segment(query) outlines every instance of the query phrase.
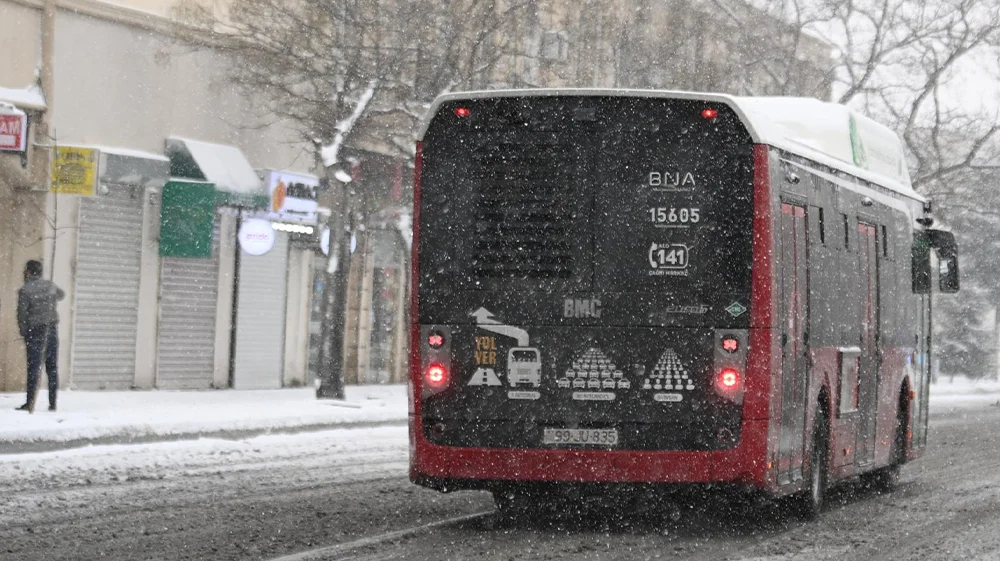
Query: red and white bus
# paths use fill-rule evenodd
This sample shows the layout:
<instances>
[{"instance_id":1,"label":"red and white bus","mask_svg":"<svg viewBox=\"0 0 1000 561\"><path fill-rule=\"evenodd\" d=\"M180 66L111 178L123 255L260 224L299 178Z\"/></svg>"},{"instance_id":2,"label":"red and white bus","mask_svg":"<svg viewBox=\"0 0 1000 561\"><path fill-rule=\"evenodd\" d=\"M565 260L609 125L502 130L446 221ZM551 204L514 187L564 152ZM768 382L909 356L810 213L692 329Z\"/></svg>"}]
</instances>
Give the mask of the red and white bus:
<instances>
[{"instance_id":1,"label":"red and white bus","mask_svg":"<svg viewBox=\"0 0 1000 561\"><path fill-rule=\"evenodd\" d=\"M802 98L757 98L682 92L599 90L526 90L456 93L436 99L417 144L414 214L410 429L412 482L438 490L492 490L499 510L513 509L534 497L573 488L672 489L708 484L758 490L771 497L794 495L809 516L818 515L827 485L858 475L891 487L902 464L921 455L926 443L931 330L931 280L937 278L941 292L958 290L957 252L952 234L933 228L929 202L911 188L901 141L890 130L839 105Z\"/></svg>"}]
</instances>

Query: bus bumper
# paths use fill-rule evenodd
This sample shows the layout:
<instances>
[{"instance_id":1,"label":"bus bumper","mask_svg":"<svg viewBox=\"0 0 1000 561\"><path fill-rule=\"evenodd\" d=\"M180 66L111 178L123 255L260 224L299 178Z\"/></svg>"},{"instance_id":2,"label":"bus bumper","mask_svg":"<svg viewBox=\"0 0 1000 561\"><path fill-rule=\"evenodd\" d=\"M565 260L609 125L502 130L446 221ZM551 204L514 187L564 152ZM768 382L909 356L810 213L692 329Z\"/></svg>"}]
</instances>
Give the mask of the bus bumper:
<instances>
[{"instance_id":1,"label":"bus bumper","mask_svg":"<svg viewBox=\"0 0 1000 561\"><path fill-rule=\"evenodd\" d=\"M451 488L487 488L499 481L514 482L619 483L731 483L765 490L768 486L767 449L767 421L746 420L742 422L741 441L731 449L711 451L625 451L562 449L515 449L448 447L429 443L418 428L418 419L410 416L410 479L415 483L429 487L441 489L449 486L448 482L456 482Z\"/></svg>"}]
</instances>

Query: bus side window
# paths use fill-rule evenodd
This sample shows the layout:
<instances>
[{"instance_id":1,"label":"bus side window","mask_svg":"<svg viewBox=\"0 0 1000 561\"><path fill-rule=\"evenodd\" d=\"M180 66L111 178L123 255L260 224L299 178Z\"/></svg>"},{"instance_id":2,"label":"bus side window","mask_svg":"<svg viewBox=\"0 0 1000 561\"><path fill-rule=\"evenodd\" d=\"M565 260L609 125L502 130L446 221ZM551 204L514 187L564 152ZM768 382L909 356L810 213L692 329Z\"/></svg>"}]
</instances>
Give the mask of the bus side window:
<instances>
[{"instance_id":1,"label":"bus side window","mask_svg":"<svg viewBox=\"0 0 1000 561\"><path fill-rule=\"evenodd\" d=\"M822 245L826 245L825 227L824 210L822 207L818 207L818 222L820 242Z\"/></svg>"},{"instance_id":2,"label":"bus side window","mask_svg":"<svg viewBox=\"0 0 1000 561\"><path fill-rule=\"evenodd\" d=\"M839 416L856 411L859 403L860 363L860 349L852 349L850 350L842 350L840 353L840 385Z\"/></svg>"},{"instance_id":3,"label":"bus side window","mask_svg":"<svg viewBox=\"0 0 1000 561\"><path fill-rule=\"evenodd\" d=\"M813 244L826 245L824 208L817 206L810 206L809 211L811 217L815 217L815 220L810 220L810 228Z\"/></svg>"},{"instance_id":4,"label":"bus side window","mask_svg":"<svg viewBox=\"0 0 1000 561\"><path fill-rule=\"evenodd\" d=\"M849 225L849 220L847 214L842 214L844 247L847 251L851 249L850 239L850 235L851 231Z\"/></svg>"}]
</instances>

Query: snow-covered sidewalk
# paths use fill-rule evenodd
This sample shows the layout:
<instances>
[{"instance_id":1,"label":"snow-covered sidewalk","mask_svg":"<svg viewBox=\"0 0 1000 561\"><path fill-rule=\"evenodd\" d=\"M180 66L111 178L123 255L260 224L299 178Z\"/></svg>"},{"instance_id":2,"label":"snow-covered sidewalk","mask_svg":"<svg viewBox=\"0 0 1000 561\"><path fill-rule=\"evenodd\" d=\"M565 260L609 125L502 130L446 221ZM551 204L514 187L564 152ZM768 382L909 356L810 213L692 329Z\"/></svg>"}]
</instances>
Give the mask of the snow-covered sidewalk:
<instances>
[{"instance_id":1,"label":"snow-covered sidewalk","mask_svg":"<svg viewBox=\"0 0 1000 561\"><path fill-rule=\"evenodd\" d=\"M190 391L116 391L96 392L60 391L58 412L47 412L47 393L39 395L35 415L13 410L23 402L23 394L0 394L0 454L45 450L85 445L196 438L209 435L238 437L257 433L294 431L335 427L362 426L404 422L407 416L406 389L403 385L390 386L348 386L345 401L317 400L313 389Z\"/></svg>"},{"instance_id":2,"label":"snow-covered sidewalk","mask_svg":"<svg viewBox=\"0 0 1000 561\"><path fill-rule=\"evenodd\" d=\"M406 387L398 386L348 386L346 401L316 400L313 389L189 391L115 391L97 392L65 391L60 393L59 412L51 413L46 410L47 396L43 390L38 400L38 409L34 415L14 410L23 400L23 394L0 394L0 454L44 451L93 444L122 444L166 440L192 439L206 437L241 438L265 433L354 427L404 423L407 417ZM953 408L1000 402L1000 382L942 378L931 386L931 408Z\"/></svg>"},{"instance_id":3,"label":"snow-covered sidewalk","mask_svg":"<svg viewBox=\"0 0 1000 561\"><path fill-rule=\"evenodd\" d=\"M931 406L958 406L987 403L995 403L1000 402L1000 381L994 380L970 380L959 375L953 378L942 376L930 388L930 394Z\"/></svg>"}]
</instances>

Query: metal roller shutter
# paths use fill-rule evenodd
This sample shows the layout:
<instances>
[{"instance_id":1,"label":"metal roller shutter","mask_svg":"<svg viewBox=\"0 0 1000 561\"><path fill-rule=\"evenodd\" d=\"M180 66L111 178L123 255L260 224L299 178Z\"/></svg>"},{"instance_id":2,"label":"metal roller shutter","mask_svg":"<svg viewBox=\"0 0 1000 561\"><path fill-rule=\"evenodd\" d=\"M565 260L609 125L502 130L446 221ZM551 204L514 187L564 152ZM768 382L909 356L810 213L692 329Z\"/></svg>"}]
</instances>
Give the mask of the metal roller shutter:
<instances>
[{"instance_id":1,"label":"metal roller shutter","mask_svg":"<svg viewBox=\"0 0 1000 561\"><path fill-rule=\"evenodd\" d=\"M75 310L71 360L71 378L73 387L81 389L126 389L134 384L136 362L135 358L142 243L143 211L143 190L134 187L106 185L108 191L101 195L80 200L79 227L75 283Z\"/></svg>"},{"instance_id":2,"label":"metal roller shutter","mask_svg":"<svg viewBox=\"0 0 1000 561\"><path fill-rule=\"evenodd\" d=\"M217 217L211 259L178 258L162 257L160 296L160 308L156 384L160 389L202 389L212 387L214 372L215 335L218 289L219 222Z\"/></svg>"},{"instance_id":3,"label":"metal roller shutter","mask_svg":"<svg viewBox=\"0 0 1000 561\"><path fill-rule=\"evenodd\" d=\"M288 233L277 231L274 247L263 256L252 256L241 252L238 300L234 387L238 389L264 389L281 387L286 309L288 253Z\"/></svg>"}]
</instances>

